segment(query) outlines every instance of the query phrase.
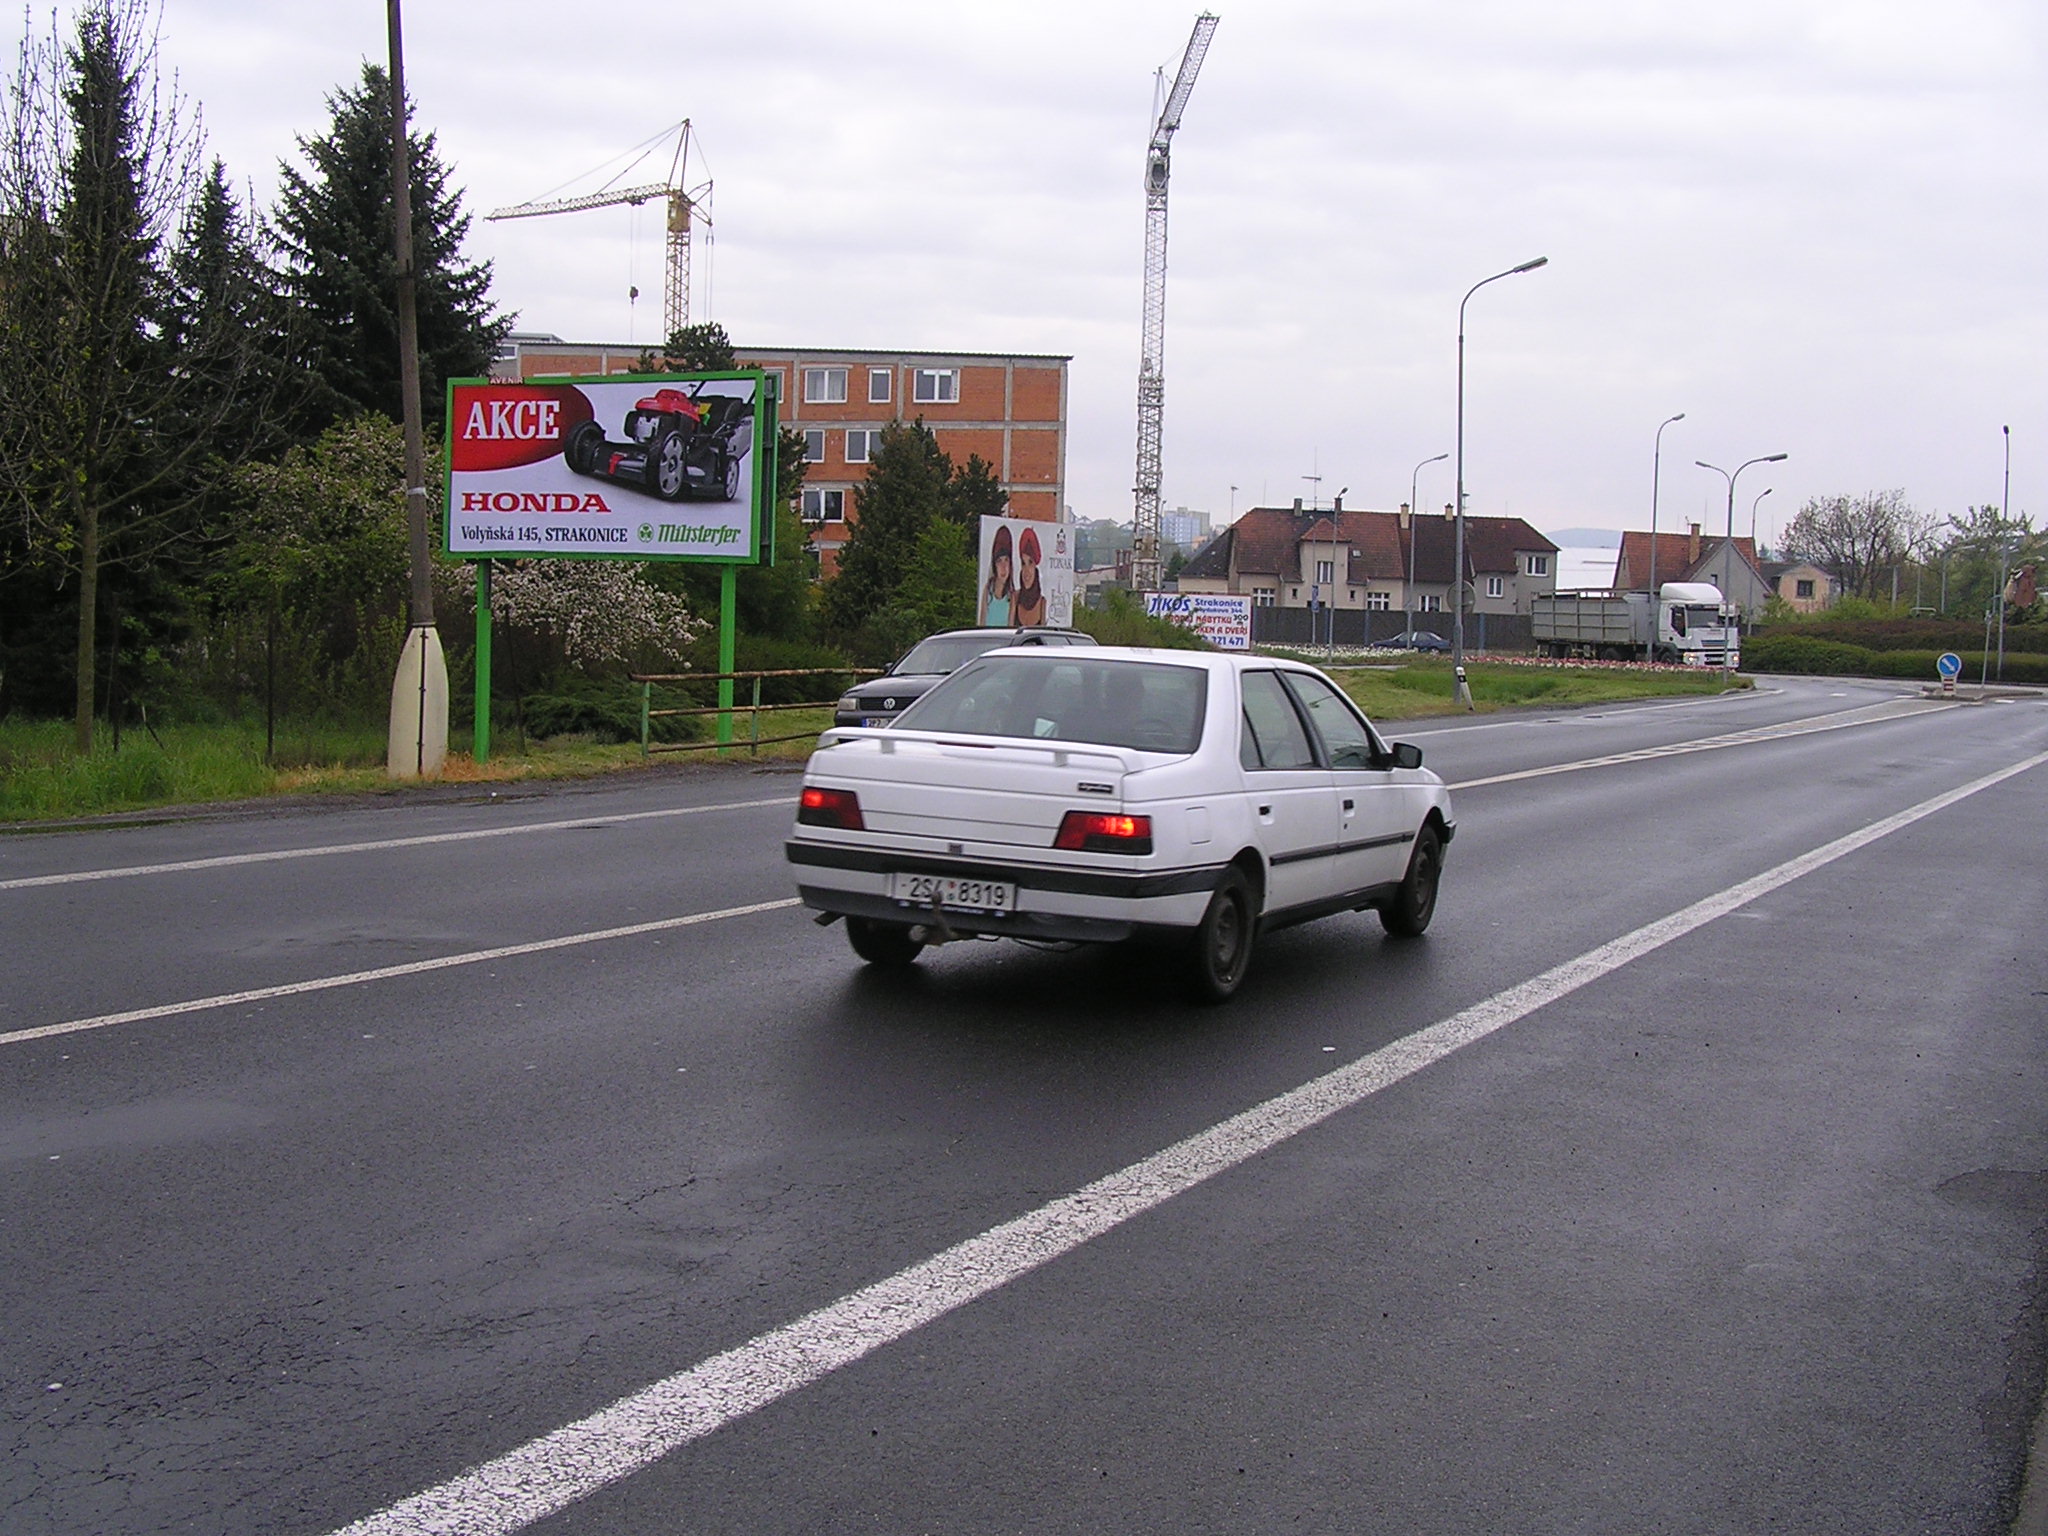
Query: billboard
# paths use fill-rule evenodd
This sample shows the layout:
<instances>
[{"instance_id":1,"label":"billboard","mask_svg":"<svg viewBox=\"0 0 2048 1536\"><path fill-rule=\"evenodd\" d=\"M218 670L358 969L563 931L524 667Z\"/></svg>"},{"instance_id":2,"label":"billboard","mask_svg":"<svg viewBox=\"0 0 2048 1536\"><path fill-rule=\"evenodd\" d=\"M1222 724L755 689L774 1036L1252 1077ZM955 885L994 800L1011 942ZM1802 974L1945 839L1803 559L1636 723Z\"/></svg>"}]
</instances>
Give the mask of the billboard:
<instances>
[{"instance_id":1,"label":"billboard","mask_svg":"<svg viewBox=\"0 0 2048 1536\"><path fill-rule=\"evenodd\" d=\"M994 627L1031 626L1071 627L1074 581L1074 529L1070 524L985 516L981 519L977 624Z\"/></svg>"},{"instance_id":2,"label":"billboard","mask_svg":"<svg viewBox=\"0 0 2048 1536\"><path fill-rule=\"evenodd\" d=\"M1214 593L1145 592L1143 596L1148 615L1165 618L1200 635L1207 643L1221 650L1249 651L1251 647L1251 596Z\"/></svg>"},{"instance_id":3,"label":"billboard","mask_svg":"<svg viewBox=\"0 0 2048 1536\"><path fill-rule=\"evenodd\" d=\"M448 385L446 549L460 557L561 556L760 562L764 557L765 510L773 491L774 400L763 373L631 375L512 384L459 380Z\"/></svg>"}]
</instances>

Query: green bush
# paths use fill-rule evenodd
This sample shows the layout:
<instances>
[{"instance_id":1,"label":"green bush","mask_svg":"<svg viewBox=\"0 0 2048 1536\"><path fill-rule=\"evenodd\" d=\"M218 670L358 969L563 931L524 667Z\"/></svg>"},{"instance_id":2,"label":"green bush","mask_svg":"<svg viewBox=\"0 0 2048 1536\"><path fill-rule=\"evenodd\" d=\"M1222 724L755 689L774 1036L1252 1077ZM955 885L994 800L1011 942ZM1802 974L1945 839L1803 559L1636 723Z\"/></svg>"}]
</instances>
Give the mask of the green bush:
<instances>
[{"instance_id":1,"label":"green bush","mask_svg":"<svg viewBox=\"0 0 2048 1536\"><path fill-rule=\"evenodd\" d=\"M1208 646L1195 632L1172 622L1146 613L1142 604L1131 592L1118 588L1110 588L1105 593L1101 608L1075 607L1074 627L1089 634L1101 644L1182 649L1206 650Z\"/></svg>"},{"instance_id":2,"label":"green bush","mask_svg":"<svg viewBox=\"0 0 2048 1536\"><path fill-rule=\"evenodd\" d=\"M810 677L762 678L761 703L776 704L812 702L831 703L852 684L852 665L843 653L827 645L767 636L741 635L736 641L736 671L835 669ZM752 679L735 683L735 701L745 702L751 698ZM693 685L699 690L713 690L705 702L715 702L715 682ZM715 644L706 671L716 667Z\"/></svg>"},{"instance_id":3,"label":"green bush","mask_svg":"<svg viewBox=\"0 0 2048 1536\"><path fill-rule=\"evenodd\" d=\"M1761 672L1901 678L1932 683L1937 680L1937 650L1880 649L1774 631L1770 634L1751 636L1743 645L1744 670ZM2015 652L2008 646L2002 678L2011 683L2048 684L2048 655ZM1984 670L1981 638L1975 647L1950 646L1964 660L1963 681L1975 681Z\"/></svg>"},{"instance_id":4,"label":"green bush","mask_svg":"<svg viewBox=\"0 0 2048 1536\"><path fill-rule=\"evenodd\" d=\"M1946 650L1965 655L1983 652L1984 624L1937 618L1842 617L1842 603L1824 613L1755 629L1745 646L1746 653L1753 643L1795 636L1844 643L1875 651L1912 651L1936 654ZM2048 653L2048 624L2007 624L2006 652Z\"/></svg>"},{"instance_id":5,"label":"green bush","mask_svg":"<svg viewBox=\"0 0 2048 1536\"><path fill-rule=\"evenodd\" d=\"M1870 675L1871 651L1864 647L1810 636L1775 632L1747 637L1741 646L1744 670L1815 675Z\"/></svg>"},{"instance_id":6,"label":"green bush","mask_svg":"<svg viewBox=\"0 0 2048 1536\"><path fill-rule=\"evenodd\" d=\"M535 739L578 735L600 742L622 743L639 741L641 728L642 685L621 679L585 679L571 676L559 680L551 691L527 695L521 702L526 733ZM704 734L700 716L662 716L651 719L649 729L653 741L669 742L696 740ZM656 708L676 701L656 696Z\"/></svg>"}]
</instances>

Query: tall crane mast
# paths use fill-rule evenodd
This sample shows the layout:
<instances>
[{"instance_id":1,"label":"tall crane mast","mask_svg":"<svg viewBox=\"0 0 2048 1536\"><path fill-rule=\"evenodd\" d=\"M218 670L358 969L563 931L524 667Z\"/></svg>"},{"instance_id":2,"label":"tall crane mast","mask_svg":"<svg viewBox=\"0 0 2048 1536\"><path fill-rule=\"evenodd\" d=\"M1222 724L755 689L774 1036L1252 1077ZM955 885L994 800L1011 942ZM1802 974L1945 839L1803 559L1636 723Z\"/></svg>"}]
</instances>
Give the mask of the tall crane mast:
<instances>
[{"instance_id":1,"label":"tall crane mast","mask_svg":"<svg viewBox=\"0 0 2048 1536\"><path fill-rule=\"evenodd\" d=\"M1171 137L1178 127L1219 18L1206 11L1197 17L1177 74L1153 128L1147 154L1145 177L1146 206L1144 297L1138 389L1133 584L1138 591L1157 589L1160 583L1160 500L1164 391L1163 352L1164 345L1168 191Z\"/></svg>"},{"instance_id":2,"label":"tall crane mast","mask_svg":"<svg viewBox=\"0 0 2048 1536\"><path fill-rule=\"evenodd\" d=\"M537 201L495 210L486 216L489 221L541 216L665 199L667 208L664 295L664 342L689 324L689 292L691 277L691 236L693 220L700 219L708 229L712 222L708 206L713 184L708 179L695 187L687 187L687 160L691 135L691 122L686 118L676 131L676 149L666 183L603 189L592 193L560 199Z\"/></svg>"}]
</instances>

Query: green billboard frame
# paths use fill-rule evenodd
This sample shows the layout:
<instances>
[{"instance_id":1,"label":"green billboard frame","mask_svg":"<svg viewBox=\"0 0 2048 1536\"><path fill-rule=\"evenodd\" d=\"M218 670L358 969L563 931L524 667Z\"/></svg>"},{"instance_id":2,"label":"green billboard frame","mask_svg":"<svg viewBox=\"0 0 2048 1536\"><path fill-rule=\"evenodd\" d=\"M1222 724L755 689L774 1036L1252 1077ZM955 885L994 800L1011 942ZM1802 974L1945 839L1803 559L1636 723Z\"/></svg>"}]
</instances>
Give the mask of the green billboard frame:
<instances>
[{"instance_id":1,"label":"green billboard frame","mask_svg":"<svg viewBox=\"0 0 2048 1536\"><path fill-rule=\"evenodd\" d=\"M548 376L524 380L452 379L446 382L444 443L454 444L457 391L461 388L551 388L615 385L674 385L696 382L747 381L754 384L750 502L753 531L751 552L728 555L672 550L564 550L545 548L479 551L453 549L456 513L453 451L445 453L443 550L449 557L472 562L477 570L474 732L474 761L485 764L489 758L492 642L490 602L492 565L498 560L555 559L661 561L718 565L721 569L719 639L717 740L721 747L733 743L733 672L736 661L736 573L742 566L775 565L779 556L774 498L780 477L780 373L758 369Z\"/></svg>"}]
</instances>

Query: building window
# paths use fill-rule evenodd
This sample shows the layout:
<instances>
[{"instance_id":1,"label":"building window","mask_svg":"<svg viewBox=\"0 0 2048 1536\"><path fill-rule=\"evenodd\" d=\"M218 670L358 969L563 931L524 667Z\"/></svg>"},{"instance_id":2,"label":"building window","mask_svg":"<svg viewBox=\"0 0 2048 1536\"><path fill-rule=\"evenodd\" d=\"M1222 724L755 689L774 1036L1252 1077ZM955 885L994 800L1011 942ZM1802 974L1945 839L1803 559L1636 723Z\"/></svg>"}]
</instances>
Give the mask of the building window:
<instances>
[{"instance_id":1,"label":"building window","mask_svg":"<svg viewBox=\"0 0 2048 1536\"><path fill-rule=\"evenodd\" d=\"M844 491L805 489L802 493L802 516L807 522L838 522L844 519Z\"/></svg>"},{"instance_id":2,"label":"building window","mask_svg":"<svg viewBox=\"0 0 2048 1536\"><path fill-rule=\"evenodd\" d=\"M957 369L917 369L914 375L914 400L919 403L957 403L959 382Z\"/></svg>"},{"instance_id":3,"label":"building window","mask_svg":"<svg viewBox=\"0 0 2048 1536\"><path fill-rule=\"evenodd\" d=\"M888 403L892 397L892 370L884 367L868 369L868 399L870 403Z\"/></svg>"},{"instance_id":4,"label":"building window","mask_svg":"<svg viewBox=\"0 0 2048 1536\"><path fill-rule=\"evenodd\" d=\"M1314 582L1324 585L1334 584L1334 560L1316 560Z\"/></svg>"},{"instance_id":5,"label":"building window","mask_svg":"<svg viewBox=\"0 0 2048 1536\"><path fill-rule=\"evenodd\" d=\"M1490 598L1502 598L1505 594L1504 578L1498 575L1492 575L1487 578L1486 587L1486 595ZM1530 574L1541 574L1536 571Z\"/></svg>"},{"instance_id":6,"label":"building window","mask_svg":"<svg viewBox=\"0 0 2048 1536\"><path fill-rule=\"evenodd\" d=\"M806 429L804 433L805 443L803 461L807 463L823 463L826 457L826 432L822 429Z\"/></svg>"},{"instance_id":7,"label":"building window","mask_svg":"<svg viewBox=\"0 0 2048 1536\"><path fill-rule=\"evenodd\" d=\"M1548 555L1530 554L1525 557L1525 574L1532 577L1539 577L1546 576L1549 571Z\"/></svg>"},{"instance_id":8,"label":"building window","mask_svg":"<svg viewBox=\"0 0 2048 1536\"><path fill-rule=\"evenodd\" d=\"M1427 613L1433 613L1442 611L1442 597L1437 594L1424 594L1418 605L1419 611Z\"/></svg>"},{"instance_id":9,"label":"building window","mask_svg":"<svg viewBox=\"0 0 2048 1536\"><path fill-rule=\"evenodd\" d=\"M805 403L844 403L847 398L847 370L843 368L806 368L803 372Z\"/></svg>"},{"instance_id":10,"label":"building window","mask_svg":"<svg viewBox=\"0 0 2048 1536\"><path fill-rule=\"evenodd\" d=\"M1251 592L1254 606L1274 606L1276 599L1276 589L1269 587L1254 587Z\"/></svg>"},{"instance_id":11,"label":"building window","mask_svg":"<svg viewBox=\"0 0 2048 1536\"><path fill-rule=\"evenodd\" d=\"M1795 585L1795 594L1798 599L1812 599L1815 595L1815 582L1810 579L1797 579Z\"/></svg>"},{"instance_id":12,"label":"building window","mask_svg":"<svg viewBox=\"0 0 2048 1536\"><path fill-rule=\"evenodd\" d=\"M849 429L845 435L845 457L848 464L864 464L870 462L874 449L878 447L881 436L880 430L862 429Z\"/></svg>"},{"instance_id":13,"label":"building window","mask_svg":"<svg viewBox=\"0 0 2048 1536\"><path fill-rule=\"evenodd\" d=\"M1385 591L1377 590L1368 590L1366 598L1365 606L1368 611L1389 611L1391 607L1391 594Z\"/></svg>"}]
</instances>

